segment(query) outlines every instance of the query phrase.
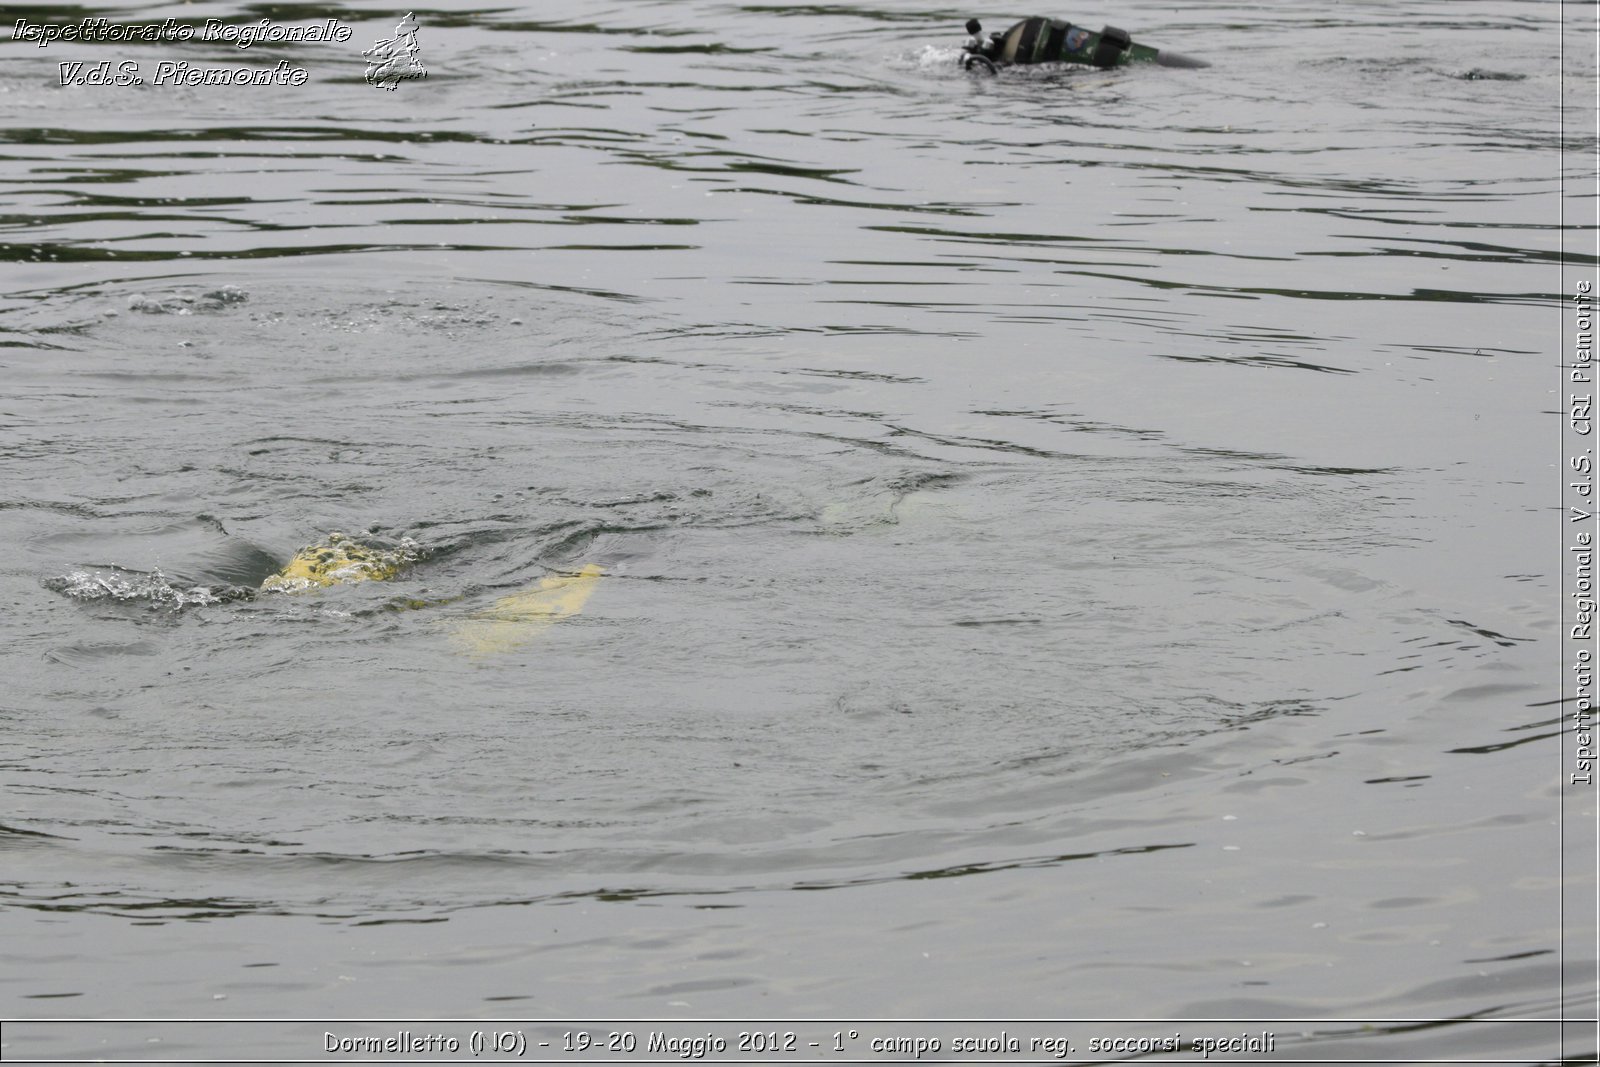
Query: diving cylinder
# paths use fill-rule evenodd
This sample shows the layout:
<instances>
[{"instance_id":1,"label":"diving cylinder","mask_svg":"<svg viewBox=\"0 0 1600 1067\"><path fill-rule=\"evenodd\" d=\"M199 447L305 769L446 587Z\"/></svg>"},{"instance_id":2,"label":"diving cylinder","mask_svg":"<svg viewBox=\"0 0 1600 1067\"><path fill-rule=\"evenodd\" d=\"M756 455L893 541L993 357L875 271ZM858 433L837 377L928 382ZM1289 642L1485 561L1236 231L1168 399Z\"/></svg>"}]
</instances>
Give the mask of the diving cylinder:
<instances>
[{"instance_id":1,"label":"diving cylinder","mask_svg":"<svg viewBox=\"0 0 1600 1067\"><path fill-rule=\"evenodd\" d=\"M998 58L1003 63L1029 64L1049 62L1066 62L1109 68L1137 61L1157 60L1158 49L1133 43L1127 32L1109 25L1097 33L1058 19L1032 17L1015 24L1003 36Z\"/></svg>"}]
</instances>

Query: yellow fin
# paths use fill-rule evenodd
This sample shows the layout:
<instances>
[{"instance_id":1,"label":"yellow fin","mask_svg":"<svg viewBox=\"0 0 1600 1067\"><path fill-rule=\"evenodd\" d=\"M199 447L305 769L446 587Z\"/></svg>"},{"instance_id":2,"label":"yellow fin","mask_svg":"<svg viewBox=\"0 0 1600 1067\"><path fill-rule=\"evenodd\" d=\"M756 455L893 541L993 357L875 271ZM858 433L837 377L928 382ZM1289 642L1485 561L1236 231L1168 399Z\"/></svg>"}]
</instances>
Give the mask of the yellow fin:
<instances>
[{"instance_id":1,"label":"yellow fin","mask_svg":"<svg viewBox=\"0 0 1600 1067\"><path fill-rule=\"evenodd\" d=\"M482 611L461 621L454 630L453 639L463 651L475 656L511 651L535 637L560 619L579 614L598 584L604 569L595 564L587 564L575 574L545 577L529 588L499 599Z\"/></svg>"}]
</instances>

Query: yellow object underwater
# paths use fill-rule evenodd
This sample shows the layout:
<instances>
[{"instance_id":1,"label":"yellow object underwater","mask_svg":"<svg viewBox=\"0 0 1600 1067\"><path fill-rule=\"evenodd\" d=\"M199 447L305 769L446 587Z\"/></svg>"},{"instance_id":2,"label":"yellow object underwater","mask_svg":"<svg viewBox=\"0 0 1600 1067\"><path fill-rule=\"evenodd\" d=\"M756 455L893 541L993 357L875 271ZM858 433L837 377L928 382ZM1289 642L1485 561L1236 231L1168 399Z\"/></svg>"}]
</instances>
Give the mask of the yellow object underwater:
<instances>
[{"instance_id":1,"label":"yellow object underwater","mask_svg":"<svg viewBox=\"0 0 1600 1067\"><path fill-rule=\"evenodd\" d=\"M474 656L510 651L539 635L556 621L578 614L594 591L604 570L590 563L574 574L548 576L522 591L501 598L481 611L456 621L452 629L452 640L462 651ZM301 550L281 570L262 581L261 590L298 593L339 584L395 578L418 559L416 544L404 538L394 548L366 544L340 533L331 533L326 539ZM459 598L406 602L407 607L441 606Z\"/></svg>"},{"instance_id":2,"label":"yellow object underwater","mask_svg":"<svg viewBox=\"0 0 1600 1067\"><path fill-rule=\"evenodd\" d=\"M557 621L577 614L581 611L598 584L603 571L599 565L588 564L575 574L546 577L530 588L502 598L482 611L458 622L453 633L454 643L473 656L511 651L541 633Z\"/></svg>"},{"instance_id":3,"label":"yellow object underwater","mask_svg":"<svg viewBox=\"0 0 1600 1067\"><path fill-rule=\"evenodd\" d=\"M379 548L364 544L335 531L321 542L302 549L279 572L262 581L261 589L266 591L299 592L332 585L370 580L387 580L396 576L416 559L414 544L407 539L394 548Z\"/></svg>"}]
</instances>

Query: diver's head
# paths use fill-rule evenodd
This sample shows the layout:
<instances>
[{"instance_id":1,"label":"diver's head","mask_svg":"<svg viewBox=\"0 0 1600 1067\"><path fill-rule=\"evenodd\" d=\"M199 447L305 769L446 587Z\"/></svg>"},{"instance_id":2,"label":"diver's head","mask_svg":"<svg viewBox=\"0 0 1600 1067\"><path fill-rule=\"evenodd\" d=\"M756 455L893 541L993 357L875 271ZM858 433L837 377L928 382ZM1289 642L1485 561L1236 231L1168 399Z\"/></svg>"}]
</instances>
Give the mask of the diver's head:
<instances>
[{"instance_id":1,"label":"diver's head","mask_svg":"<svg viewBox=\"0 0 1600 1067\"><path fill-rule=\"evenodd\" d=\"M964 46L964 51L970 54L982 55L991 58L998 53L1000 34L991 34L990 39L985 40L982 35L982 26L978 19L972 18L965 23L965 29L969 36Z\"/></svg>"}]
</instances>

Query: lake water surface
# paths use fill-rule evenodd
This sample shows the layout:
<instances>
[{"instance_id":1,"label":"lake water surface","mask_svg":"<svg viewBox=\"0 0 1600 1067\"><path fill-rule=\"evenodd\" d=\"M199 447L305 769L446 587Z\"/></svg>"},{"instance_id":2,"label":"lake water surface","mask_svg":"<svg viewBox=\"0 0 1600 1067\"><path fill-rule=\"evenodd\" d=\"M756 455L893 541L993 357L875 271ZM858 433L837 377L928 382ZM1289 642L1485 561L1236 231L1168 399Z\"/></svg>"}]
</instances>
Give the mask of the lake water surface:
<instances>
[{"instance_id":1,"label":"lake water surface","mask_svg":"<svg viewBox=\"0 0 1600 1067\"><path fill-rule=\"evenodd\" d=\"M1585 108L1594 60L1562 50L1593 6L1533 0L1362 0L1334 5L1130 1L1055 13L1214 61L1212 68L961 75L955 64L967 16L1000 30L1022 12L929 8L909 0L822 4L546 0L530 6L418 8L421 79L374 89L361 56L405 11L291 4L12 5L5 22L344 22L349 43L1 43L0 539L0 658L0 1017L45 1019L1127 1019L1066 1027L1084 1059L1092 1035L1273 1030L1280 1057L1543 1062L1594 1054L1594 995L1594 791L1564 784L1560 363L1572 277L1591 276L1593 130L1560 128L1562 104ZM9 1024L4 1057L313 1057L324 1026ZM300 87L61 85L60 62L302 65ZM291 594L258 591L263 578L335 530L407 559L399 577ZM593 564L603 572L569 618L508 615L497 603Z\"/></svg>"}]
</instances>

